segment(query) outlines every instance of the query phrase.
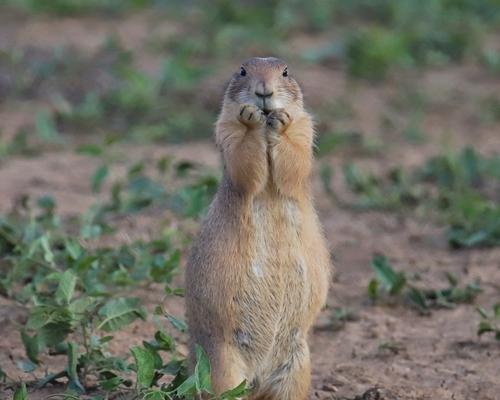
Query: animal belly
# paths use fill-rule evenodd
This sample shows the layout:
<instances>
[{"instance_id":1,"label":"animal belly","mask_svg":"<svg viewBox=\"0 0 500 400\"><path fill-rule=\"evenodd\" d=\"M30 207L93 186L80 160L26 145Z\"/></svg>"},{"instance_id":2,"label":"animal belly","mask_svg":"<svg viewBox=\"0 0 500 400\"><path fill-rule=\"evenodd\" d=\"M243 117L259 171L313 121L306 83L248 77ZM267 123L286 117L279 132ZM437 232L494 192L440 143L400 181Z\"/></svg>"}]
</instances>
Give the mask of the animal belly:
<instances>
[{"instance_id":1,"label":"animal belly","mask_svg":"<svg viewBox=\"0 0 500 400\"><path fill-rule=\"evenodd\" d=\"M238 327L234 335L237 344L248 357L257 358L259 363L265 364L276 355L276 347L289 347L296 338L304 336L310 316L308 316L312 293L310 276L301 238L301 215L294 204L284 202L273 204L256 201L254 205L252 215L253 232L248 247L248 264L243 272L245 284L241 284L241 291L238 297L241 312L238 316Z\"/></svg>"},{"instance_id":2,"label":"animal belly","mask_svg":"<svg viewBox=\"0 0 500 400\"><path fill-rule=\"evenodd\" d=\"M294 352L294 350L305 336L307 330L304 326L304 321L309 318L306 313L309 302L309 291L307 287L307 282L303 277L303 266L298 262L288 268L279 268L271 263L263 263L256 266L252 264L248 270L249 284L238 297L241 311L237 317L238 321L237 328L233 333L235 342L252 370L264 372L276 368L275 363L287 353Z\"/></svg>"}]
</instances>

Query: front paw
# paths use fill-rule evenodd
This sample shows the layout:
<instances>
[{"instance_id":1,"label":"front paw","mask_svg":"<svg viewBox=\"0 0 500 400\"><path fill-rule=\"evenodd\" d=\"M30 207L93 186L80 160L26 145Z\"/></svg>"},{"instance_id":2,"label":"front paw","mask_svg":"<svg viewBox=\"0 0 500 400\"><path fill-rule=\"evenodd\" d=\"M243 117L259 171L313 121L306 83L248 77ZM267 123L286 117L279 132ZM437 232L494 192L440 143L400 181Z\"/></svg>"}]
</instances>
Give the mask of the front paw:
<instances>
[{"instance_id":1,"label":"front paw","mask_svg":"<svg viewBox=\"0 0 500 400\"><path fill-rule=\"evenodd\" d=\"M279 108L272 111L267 117L266 124L270 131L278 133L283 133L289 126L292 121L292 119L289 113L283 109Z\"/></svg>"},{"instance_id":2,"label":"front paw","mask_svg":"<svg viewBox=\"0 0 500 400\"><path fill-rule=\"evenodd\" d=\"M238 118L239 122L240 122L250 128L255 128L259 126L264 126L266 121L266 117L264 113L256 106L251 104L247 104L241 106Z\"/></svg>"}]
</instances>

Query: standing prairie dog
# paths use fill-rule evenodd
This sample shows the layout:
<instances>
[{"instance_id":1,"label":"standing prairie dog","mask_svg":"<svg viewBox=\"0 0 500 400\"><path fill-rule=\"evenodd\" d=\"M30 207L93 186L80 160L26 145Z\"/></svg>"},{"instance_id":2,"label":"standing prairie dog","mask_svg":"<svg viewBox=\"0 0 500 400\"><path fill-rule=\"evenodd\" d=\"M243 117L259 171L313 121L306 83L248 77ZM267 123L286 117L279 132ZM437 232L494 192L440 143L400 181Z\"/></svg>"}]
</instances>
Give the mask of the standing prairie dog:
<instances>
[{"instance_id":1,"label":"standing prairie dog","mask_svg":"<svg viewBox=\"0 0 500 400\"><path fill-rule=\"evenodd\" d=\"M326 300L331 267L329 254L311 198L310 175L312 167L313 125L311 117L304 109L301 89L289 73L284 62L275 58L252 58L244 63L231 80L225 94L222 109L216 125L216 142L222 153L224 176L191 253L186 272L186 312L190 335L191 359L196 343L203 347L211 361L213 389L217 395L246 380L251 389L251 399L306 399L310 383L310 358L307 340L308 331Z\"/></svg>"}]
</instances>

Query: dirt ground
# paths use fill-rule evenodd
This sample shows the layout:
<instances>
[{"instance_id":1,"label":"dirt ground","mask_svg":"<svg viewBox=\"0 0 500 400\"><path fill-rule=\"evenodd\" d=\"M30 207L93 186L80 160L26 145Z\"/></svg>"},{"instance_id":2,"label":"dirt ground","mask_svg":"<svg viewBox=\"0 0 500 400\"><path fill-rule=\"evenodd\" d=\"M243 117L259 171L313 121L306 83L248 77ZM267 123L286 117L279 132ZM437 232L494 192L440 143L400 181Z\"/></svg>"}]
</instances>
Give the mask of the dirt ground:
<instances>
[{"instance_id":1,"label":"dirt ground","mask_svg":"<svg viewBox=\"0 0 500 400\"><path fill-rule=\"evenodd\" d=\"M500 400L500 344L490 337L477 338L476 330L479 319L475 306L489 308L500 299L500 249L453 251L447 245L442 228L430 221L408 215L370 211L360 212L333 204L325 194L316 171L314 186L317 206L333 256L336 272L331 287L327 308L321 315L310 337L313 371L312 399L363 399ZM349 159L382 171L396 165L415 166L445 146L456 150L469 143L486 154L500 152L500 124L482 124L478 118L477 99L500 90L500 78L485 76L475 68L468 65L420 73L378 86L347 81L342 71L328 67L299 65L296 72L305 89L307 106L313 111L332 99L342 96L349 98L356 115L347 121L319 121L320 131L345 125L381 140L385 148L383 157L362 155L345 150L317 161L337 168ZM32 158L14 157L0 164L0 212L8 212L21 194L41 195L50 193L57 201L59 213L66 216L85 211L96 199L90 188L90 178L95 169L94 159L75 154L70 141L66 147ZM482 291L473 305L460 305L453 309L433 310L430 315L423 316L403 304L373 306L368 300L366 288L372 276L370 261L375 253L386 254L397 269L418 274L433 286L446 285L445 272L452 272L464 283L481 282ZM48 47L60 45L63 38L85 51L92 51L106 33L118 31L127 47L139 48L146 37L161 28L145 29L148 16L138 15L122 21L119 29L97 19L19 20L15 23L0 24L1 47L30 45ZM396 113L387 105L393 101L406 81L414 82L431 99L422 126L428 137L425 143L416 145L380 131L380 114ZM14 364L24 353L17 328L19 322L26 318L26 310L10 301L0 297L0 364L10 377L26 378ZM192 159L217 168L219 156L210 141L180 145L117 145L117 151L127 156L127 163L146 159L155 160L168 153L179 159ZM118 235L118 241L137 235L149 235L174 221L164 216L146 212L123 221L123 236ZM0 125L6 136L21 125L32 121L33 115L29 110L38 104L36 98L31 106L5 101L0 104ZM150 337L154 332L154 325L149 320L119 334L111 350L119 351ZM137 291L150 309L163 300L162 287ZM355 316L354 320L335 327L330 323L336 307L348 308ZM348 198L339 173L332 182L338 196ZM173 313L182 314L183 306L181 300L169 301L165 305ZM206 86L215 93L224 80L223 72ZM141 59L145 69L154 69L157 59ZM34 393L32 399L42 398L60 388ZM296 48L307 45L307 41L297 39ZM121 167L117 166L111 177L119 176ZM162 35L168 34L169 30L163 26ZM45 364L50 371L55 364Z\"/></svg>"}]
</instances>

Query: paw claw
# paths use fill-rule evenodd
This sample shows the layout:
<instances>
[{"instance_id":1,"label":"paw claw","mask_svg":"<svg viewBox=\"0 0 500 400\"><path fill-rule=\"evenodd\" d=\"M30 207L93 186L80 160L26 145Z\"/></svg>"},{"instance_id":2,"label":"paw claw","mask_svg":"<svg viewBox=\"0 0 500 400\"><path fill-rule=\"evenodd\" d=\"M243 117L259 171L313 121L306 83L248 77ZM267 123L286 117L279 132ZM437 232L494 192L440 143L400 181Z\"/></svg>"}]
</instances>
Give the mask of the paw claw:
<instances>
[{"instance_id":1,"label":"paw claw","mask_svg":"<svg viewBox=\"0 0 500 400\"><path fill-rule=\"evenodd\" d=\"M283 109L274 109L267 117L267 126L272 130L278 132L283 132L290 124L292 119L289 113Z\"/></svg>"},{"instance_id":2,"label":"paw claw","mask_svg":"<svg viewBox=\"0 0 500 400\"><path fill-rule=\"evenodd\" d=\"M245 105L241 106L239 114L239 121L243 124L249 127L256 127L264 124L266 120L265 116L261 110L257 106L250 104Z\"/></svg>"}]
</instances>

